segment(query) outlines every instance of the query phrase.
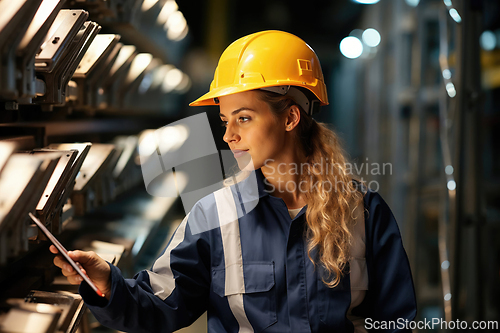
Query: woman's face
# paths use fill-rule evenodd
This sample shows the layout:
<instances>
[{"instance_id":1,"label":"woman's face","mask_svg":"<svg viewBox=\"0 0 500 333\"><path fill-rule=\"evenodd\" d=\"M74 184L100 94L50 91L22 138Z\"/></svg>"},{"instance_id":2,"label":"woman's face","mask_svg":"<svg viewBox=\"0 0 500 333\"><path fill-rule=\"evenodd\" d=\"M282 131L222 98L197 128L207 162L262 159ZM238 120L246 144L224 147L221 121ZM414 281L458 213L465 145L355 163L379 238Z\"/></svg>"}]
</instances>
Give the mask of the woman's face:
<instances>
[{"instance_id":1,"label":"woman's face","mask_svg":"<svg viewBox=\"0 0 500 333\"><path fill-rule=\"evenodd\" d=\"M260 168L266 164L269 158L272 162L278 160L285 149L285 120L277 119L272 113L267 103L259 99L257 93L253 91L249 91L221 97L219 97L220 115L226 129L223 139L228 144L234 155L238 163L240 169L249 168L256 169ZM253 166L248 162L253 161Z\"/></svg>"}]
</instances>

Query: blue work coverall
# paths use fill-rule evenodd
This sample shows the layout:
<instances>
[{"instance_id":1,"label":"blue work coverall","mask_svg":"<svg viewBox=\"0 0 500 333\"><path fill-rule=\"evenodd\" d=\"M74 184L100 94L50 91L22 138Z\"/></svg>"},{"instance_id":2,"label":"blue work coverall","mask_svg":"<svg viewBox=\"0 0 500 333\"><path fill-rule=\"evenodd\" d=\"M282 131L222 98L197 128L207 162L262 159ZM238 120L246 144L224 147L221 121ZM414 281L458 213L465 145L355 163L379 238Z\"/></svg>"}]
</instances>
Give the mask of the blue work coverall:
<instances>
[{"instance_id":1,"label":"blue work coverall","mask_svg":"<svg viewBox=\"0 0 500 333\"><path fill-rule=\"evenodd\" d=\"M112 298L108 301L98 297L85 282L80 287L80 292L91 311L102 324L119 330L131 332L171 332L189 325L207 310L209 332L217 333L230 332L365 332L364 318L380 322L401 322L414 319L416 312L416 301L410 268L397 224L388 206L378 193L365 189L364 202L354 235L356 250L337 288L328 288L321 280L328 277L320 264L314 265L308 257L305 233L305 206L293 220L283 200L269 194L264 187L265 178L260 170L255 170L258 187L257 199L252 210L246 211L242 202L244 183L224 188L205 197L196 204L177 229L167 247L150 270L140 272L132 279L124 279L117 267L111 265Z\"/></svg>"}]
</instances>

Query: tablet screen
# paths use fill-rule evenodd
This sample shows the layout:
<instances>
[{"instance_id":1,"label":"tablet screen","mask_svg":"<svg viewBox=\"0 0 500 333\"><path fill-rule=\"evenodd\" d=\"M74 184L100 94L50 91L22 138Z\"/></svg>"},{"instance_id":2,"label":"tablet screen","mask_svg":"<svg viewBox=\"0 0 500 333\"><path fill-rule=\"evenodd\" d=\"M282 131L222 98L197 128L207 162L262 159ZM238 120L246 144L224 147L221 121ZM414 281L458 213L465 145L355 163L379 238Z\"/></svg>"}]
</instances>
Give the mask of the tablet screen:
<instances>
[{"instance_id":1,"label":"tablet screen","mask_svg":"<svg viewBox=\"0 0 500 333\"><path fill-rule=\"evenodd\" d=\"M99 296L103 297L105 296L90 279L87 275L83 270L80 264L76 262L69 257L68 252L52 233L45 227L41 221L30 212L29 215L31 219L32 219L45 235L54 245L58 250L65 258L68 262L75 270L89 285Z\"/></svg>"}]
</instances>

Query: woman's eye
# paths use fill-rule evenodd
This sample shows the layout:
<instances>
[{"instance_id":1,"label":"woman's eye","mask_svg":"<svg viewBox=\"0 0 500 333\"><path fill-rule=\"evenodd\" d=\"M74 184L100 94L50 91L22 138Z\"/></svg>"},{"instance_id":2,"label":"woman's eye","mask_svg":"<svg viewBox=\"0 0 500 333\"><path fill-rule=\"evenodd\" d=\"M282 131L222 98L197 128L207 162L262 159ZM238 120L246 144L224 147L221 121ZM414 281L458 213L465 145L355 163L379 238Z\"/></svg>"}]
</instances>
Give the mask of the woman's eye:
<instances>
[{"instance_id":1,"label":"woman's eye","mask_svg":"<svg viewBox=\"0 0 500 333\"><path fill-rule=\"evenodd\" d=\"M242 123L244 123L250 120L250 118L248 117L239 117L237 120L237 122ZM222 120L221 121L221 126L226 127L227 127L228 123L228 121Z\"/></svg>"}]
</instances>

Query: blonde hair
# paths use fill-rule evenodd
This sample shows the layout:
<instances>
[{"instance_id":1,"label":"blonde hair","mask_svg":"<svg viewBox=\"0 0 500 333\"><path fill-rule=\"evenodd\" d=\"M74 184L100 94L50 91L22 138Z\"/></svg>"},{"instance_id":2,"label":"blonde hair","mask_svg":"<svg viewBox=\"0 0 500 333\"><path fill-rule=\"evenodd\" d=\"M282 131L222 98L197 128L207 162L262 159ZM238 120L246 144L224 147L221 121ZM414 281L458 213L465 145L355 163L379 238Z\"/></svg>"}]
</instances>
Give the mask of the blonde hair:
<instances>
[{"instance_id":1,"label":"blonde hair","mask_svg":"<svg viewBox=\"0 0 500 333\"><path fill-rule=\"evenodd\" d=\"M319 264L313 260L311 253L316 249L319 262L325 269L328 275L323 281L328 287L332 288L338 285L349 258L349 252L352 241L352 235L350 229L354 211L358 206L363 204L363 194L358 189L359 182L354 182L352 176L346 172L346 155L340 144L338 136L323 124L317 122L305 112L294 100L289 97L266 91L257 90L259 98L267 103L275 116L280 118L292 105L297 105L301 111L301 118L298 126L297 137L306 158L300 181L307 186L300 187L304 194L307 205L306 218L306 237L308 241L307 247L309 259L315 264Z\"/></svg>"}]
</instances>

